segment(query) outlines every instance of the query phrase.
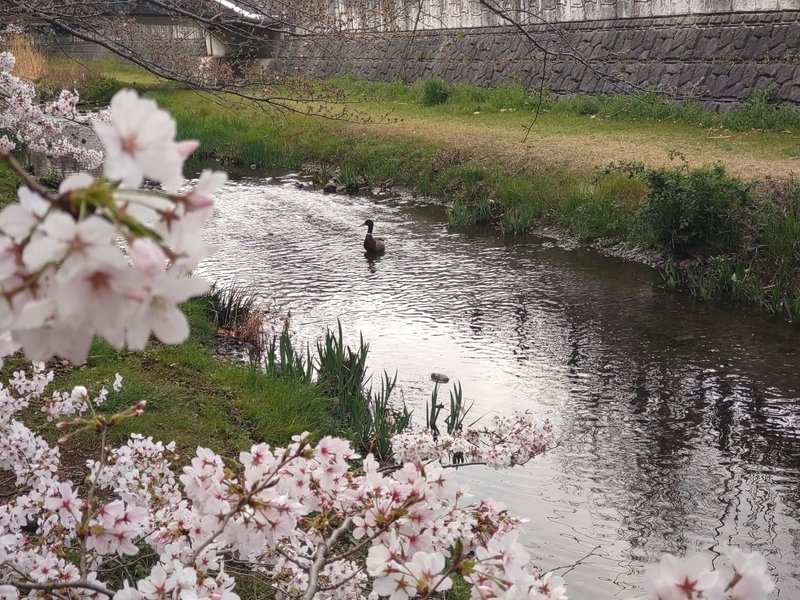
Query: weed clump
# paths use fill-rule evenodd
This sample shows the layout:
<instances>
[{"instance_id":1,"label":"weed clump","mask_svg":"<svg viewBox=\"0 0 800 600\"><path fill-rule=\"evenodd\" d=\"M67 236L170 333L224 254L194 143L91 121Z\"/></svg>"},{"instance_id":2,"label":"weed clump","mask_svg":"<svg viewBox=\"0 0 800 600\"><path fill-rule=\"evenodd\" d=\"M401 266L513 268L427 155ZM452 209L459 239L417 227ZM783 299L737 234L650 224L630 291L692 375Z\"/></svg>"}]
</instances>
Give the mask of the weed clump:
<instances>
[{"instance_id":1,"label":"weed clump","mask_svg":"<svg viewBox=\"0 0 800 600\"><path fill-rule=\"evenodd\" d=\"M112 97L125 86L115 78L105 77L97 77L89 80L81 86L80 91L81 101L99 105L106 105L110 103Z\"/></svg>"},{"instance_id":2,"label":"weed clump","mask_svg":"<svg viewBox=\"0 0 800 600\"><path fill-rule=\"evenodd\" d=\"M667 248L676 256L691 256L723 253L735 248L740 236L743 211L753 201L749 187L738 180L727 175L721 167L705 168L688 171L684 169L672 170L661 169L649 171L645 177L649 192L637 215L646 240L657 246Z\"/></svg>"},{"instance_id":3,"label":"weed clump","mask_svg":"<svg viewBox=\"0 0 800 600\"><path fill-rule=\"evenodd\" d=\"M378 391L373 391L366 367L368 344L361 338L355 351L345 344L341 324L336 331L327 330L324 340L317 343L316 354L312 356L310 348L306 348L305 353L295 350L287 330L273 339L266 352L266 369L271 376L302 382L316 387L322 395L332 399L331 415L342 431L360 451L371 452L383 463L392 458L391 437L410 427L411 414L404 405L400 409L390 400L397 380L384 373Z\"/></svg>"},{"instance_id":4,"label":"weed clump","mask_svg":"<svg viewBox=\"0 0 800 600\"><path fill-rule=\"evenodd\" d=\"M443 104L447 101L451 94L450 88L442 79L434 78L425 81L422 86L422 104L425 106L435 106Z\"/></svg>"}]
</instances>

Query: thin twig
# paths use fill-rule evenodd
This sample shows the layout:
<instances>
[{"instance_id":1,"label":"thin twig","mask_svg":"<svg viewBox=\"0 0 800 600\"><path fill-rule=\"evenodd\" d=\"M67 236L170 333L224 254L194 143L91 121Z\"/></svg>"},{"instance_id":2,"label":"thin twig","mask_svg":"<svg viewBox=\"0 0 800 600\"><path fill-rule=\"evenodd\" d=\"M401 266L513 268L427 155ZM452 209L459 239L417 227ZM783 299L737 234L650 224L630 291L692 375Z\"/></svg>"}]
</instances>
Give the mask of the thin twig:
<instances>
[{"instance_id":1,"label":"thin twig","mask_svg":"<svg viewBox=\"0 0 800 600\"><path fill-rule=\"evenodd\" d=\"M25 185L30 189L50 201L55 202L57 199L49 189L37 181L16 159L10 152L4 150L0 150L0 160L6 163Z\"/></svg>"},{"instance_id":2,"label":"thin twig","mask_svg":"<svg viewBox=\"0 0 800 600\"><path fill-rule=\"evenodd\" d=\"M352 522L352 517L347 517L337 529L333 531L329 539L321 542L318 548L315 559L308 574L308 586L302 600L312 600L319 589L319 574L327 563L328 553L342 535L348 531Z\"/></svg>"}]
</instances>

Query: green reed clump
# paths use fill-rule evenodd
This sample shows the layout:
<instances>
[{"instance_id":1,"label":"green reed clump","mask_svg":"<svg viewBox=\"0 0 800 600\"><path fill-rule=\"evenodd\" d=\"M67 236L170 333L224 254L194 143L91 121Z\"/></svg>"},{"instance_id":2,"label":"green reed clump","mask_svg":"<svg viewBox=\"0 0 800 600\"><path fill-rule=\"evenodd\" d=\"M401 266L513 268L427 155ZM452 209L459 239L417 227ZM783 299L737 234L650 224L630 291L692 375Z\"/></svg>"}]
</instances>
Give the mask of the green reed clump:
<instances>
[{"instance_id":1,"label":"green reed clump","mask_svg":"<svg viewBox=\"0 0 800 600\"><path fill-rule=\"evenodd\" d=\"M392 456L391 437L409 428L411 423L411 413L404 404L401 410L394 407L390 397L395 387L397 375L392 378L385 371L381 380L381 387L379 391L374 393L370 389L367 394L370 410L363 415L366 425L358 429L358 434L361 438L361 446L369 449L380 462L387 462Z\"/></svg>"},{"instance_id":2,"label":"green reed clump","mask_svg":"<svg viewBox=\"0 0 800 600\"><path fill-rule=\"evenodd\" d=\"M274 336L267 348L265 357L267 373L275 377L282 377L293 380L309 383L313 383L313 362L310 356L310 351L307 347L305 356L295 350L289 332L285 330L278 336Z\"/></svg>"},{"instance_id":3,"label":"green reed clump","mask_svg":"<svg viewBox=\"0 0 800 600\"><path fill-rule=\"evenodd\" d=\"M235 281L222 286L218 282L212 285L212 289L199 298L204 303L205 309L217 328L234 331L246 324L257 310L257 297L253 286L245 285Z\"/></svg>"},{"instance_id":4,"label":"green reed clump","mask_svg":"<svg viewBox=\"0 0 800 600\"><path fill-rule=\"evenodd\" d=\"M447 434L452 435L463 430L465 419L474 406L474 402L468 406L464 405L463 392L460 382L456 382L449 394L449 411L444 420ZM439 428L438 423L444 404L439 401L439 383L436 383L432 392L430 401L426 405L426 427L436 439L442 433Z\"/></svg>"},{"instance_id":5,"label":"green reed clump","mask_svg":"<svg viewBox=\"0 0 800 600\"><path fill-rule=\"evenodd\" d=\"M354 351L345 343L340 322L337 331L327 330L324 340L318 342L316 361L317 381L326 395L339 400L334 408L334 414L336 418L346 423L352 414L354 404L364 404L364 388L367 375L366 364L369 347L360 336L358 348Z\"/></svg>"},{"instance_id":6,"label":"green reed clump","mask_svg":"<svg viewBox=\"0 0 800 600\"><path fill-rule=\"evenodd\" d=\"M396 384L396 376L392 379L384 372L379 390L373 392L366 367L369 346L360 338L358 347L354 350L345 344L340 322L336 331L328 330L324 339L318 342L315 356L307 348L304 354L293 347L291 339L286 331L272 341L266 352L266 368L268 373L276 377L292 379L315 385L322 395L331 399L332 416L344 433L359 451L372 452L379 461L388 461L391 457L391 436L407 428L410 424L411 413L403 406L401 410L392 405L391 396Z\"/></svg>"},{"instance_id":7,"label":"green reed clump","mask_svg":"<svg viewBox=\"0 0 800 600\"><path fill-rule=\"evenodd\" d=\"M422 85L421 103L425 106L435 106L443 104L447 101L451 94L450 86L441 79L436 78L425 80Z\"/></svg>"}]
</instances>

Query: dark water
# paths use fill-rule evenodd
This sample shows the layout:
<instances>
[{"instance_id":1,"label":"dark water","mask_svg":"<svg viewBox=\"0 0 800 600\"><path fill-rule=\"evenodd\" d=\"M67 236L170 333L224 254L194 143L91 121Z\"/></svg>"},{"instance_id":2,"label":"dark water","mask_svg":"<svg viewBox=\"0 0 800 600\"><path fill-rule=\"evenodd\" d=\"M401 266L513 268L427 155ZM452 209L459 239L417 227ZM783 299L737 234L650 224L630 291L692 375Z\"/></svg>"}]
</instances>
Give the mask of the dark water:
<instances>
[{"instance_id":1,"label":"dark water","mask_svg":"<svg viewBox=\"0 0 800 600\"><path fill-rule=\"evenodd\" d=\"M449 233L442 208L406 199L381 200L314 193L296 189L290 180L277 185L253 179L230 183L221 196L207 237L220 248L203 269L216 278L256 284L266 300L292 312L292 328L299 339L315 339L340 318L347 337L355 343L359 330L369 342L372 370L397 369L403 397L411 407L420 408L431 392L430 372L442 372L461 382L477 416L517 408L548 414L558 426L560 445L527 466L502 472L463 470L456 476L469 483L474 493L502 499L514 513L528 518L527 541L539 567L565 575L573 600L637 597L644 566L664 552L719 551L724 542L764 552L780 588L773 598L800 599L800 328L721 304L699 302L659 290L653 270L537 239L508 244L492 235ZM366 217L376 221L376 234L387 237L387 255L371 262L361 249Z\"/></svg>"}]
</instances>

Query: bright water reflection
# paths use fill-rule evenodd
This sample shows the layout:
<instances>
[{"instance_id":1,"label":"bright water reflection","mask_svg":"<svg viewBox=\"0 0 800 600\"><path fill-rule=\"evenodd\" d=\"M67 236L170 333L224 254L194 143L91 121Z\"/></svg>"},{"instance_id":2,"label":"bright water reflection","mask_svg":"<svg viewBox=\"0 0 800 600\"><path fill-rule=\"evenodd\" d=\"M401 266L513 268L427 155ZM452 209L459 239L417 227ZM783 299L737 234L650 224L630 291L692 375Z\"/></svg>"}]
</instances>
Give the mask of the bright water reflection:
<instances>
[{"instance_id":1,"label":"bright water reflection","mask_svg":"<svg viewBox=\"0 0 800 600\"><path fill-rule=\"evenodd\" d=\"M431 391L430 372L443 372L462 382L468 400L475 400L477 414L523 407L551 415L559 428L562 445L525 467L500 473L469 469L456 474L476 491L505 501L513 512L529 518L528 544L543 570L570 565L589 554L577 567L563 567L573 599L632 598L641 581L642 566L666 551L718 551L724 542L760 549L774 568L782 599L800 598L800 375L797 368L800 331L777 320L750 316L720 304L702 303L658 290L651 270L579 250L563 249L541 239L507 245L496 237L448 233L441 207L400 199L376 201L364 197L329 196L296 189L291 180L276 184L246 179L229 185L221 196L207 236L220 250L203 268L214 277L256 284L265 299L292 311L292 326L299 339L317 339L338 317L352 342L360 330L369 343L372 369L399 369L399 385L408 404L419 409ZM376 234L387 237L386 257L367 261L361 249L365 218L376 220Z\"/></svg>"}]
</instances>

